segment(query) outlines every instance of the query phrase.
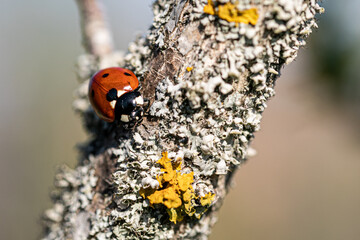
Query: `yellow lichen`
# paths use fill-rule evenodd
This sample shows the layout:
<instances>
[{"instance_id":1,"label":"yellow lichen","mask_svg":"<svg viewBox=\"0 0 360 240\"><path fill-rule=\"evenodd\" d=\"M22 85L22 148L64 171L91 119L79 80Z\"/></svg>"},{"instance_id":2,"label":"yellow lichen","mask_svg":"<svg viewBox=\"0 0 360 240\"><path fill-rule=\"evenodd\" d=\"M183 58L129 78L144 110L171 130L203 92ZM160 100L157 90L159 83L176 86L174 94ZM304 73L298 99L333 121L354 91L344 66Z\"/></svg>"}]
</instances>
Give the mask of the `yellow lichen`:
<instances>
[{"instance_id":1,"label":"yellow lichen","mask_svg":"<svg viewBox=\"0 0 360 240\"><path fill-rule=\"evenodd\" d=\"M218 5L218 10L216 11L215 7L212 1L208 0L208 4L204 7L204 12L208 14L215 15L219 16L220 18L230 22L242 23L255 25L256 24L259 17L259 16L258 12L256 8L252 8L244 10L240 11L242 10L237 9L236 5L232 4L233 3L227 2L228 3L222 5Z\"/></svg>"},{"instance_id":2,"label":"yellow lichen","mask_svg":"<svg viewBox=\"0 0 360 240\"><path fill-rule=\"evenodd\" d=\"M169 219L170 221L175 223L175 225L178 221L182 221L183 220L183 216L180 211L179 209L171 208L172 209L167 209L167 211L169 215Z\"/></svg>"},{"instance_id":3,"label":"yellow lichen","mask_svg":"<svg viewBox=\"0 0 360 240\"><path fill-rule=\"evenodd\" d=\"M159 189L141 189L139 192L142 197L148 199L151 205L158 204L162 204L167 207L167 211L171 221L175 223L183 219L184 215L193 216L196 212L196 206L200 206L194 201L199 198L195 194L192 185L194 181L194 173L183 174L180 172L181 168L181 162L173 162L168 157L167 152L164 152L162 158L157 163L162 166L161 171L164 173L156 177L159 184ZM214 194L209 193L200 199L201 206L210 205L214 198ZM205 212L204 208L197 213L198 219Z\"/></svg>"},{"instance_id":4,"label":"yellow lichen","mask_svg":"<svg viewBox=\"0 0 360 240\"><path fill-rule=\"evenodd\" d=\"M193 68L192 65L191 67L187 67L186 69L189 73Z\"/></svg>"},{"instance_id":5,"label":"yellow lichen","mask_svg":"<svg viewBox=\"0 0 360 240\"><path fill-rule=\"evenodd\" d=\"M203 197L200 198L200 202L202 206L210 205L213 201L215 196L215 194L213 194L210 192L208 193Z\"/></svg>"},{"instance_id":6,"label":"yellow lichen","mask_svg":"<svg viewBox=\"0 0 360 240\"><path fill-rule=\"evenodd\" d=\"M215 10L213 4L211 0L208 0L208 4L204 6L204 7L203 11L208 14L213 15L215 15Z\"/></svg>"}]
</instances>

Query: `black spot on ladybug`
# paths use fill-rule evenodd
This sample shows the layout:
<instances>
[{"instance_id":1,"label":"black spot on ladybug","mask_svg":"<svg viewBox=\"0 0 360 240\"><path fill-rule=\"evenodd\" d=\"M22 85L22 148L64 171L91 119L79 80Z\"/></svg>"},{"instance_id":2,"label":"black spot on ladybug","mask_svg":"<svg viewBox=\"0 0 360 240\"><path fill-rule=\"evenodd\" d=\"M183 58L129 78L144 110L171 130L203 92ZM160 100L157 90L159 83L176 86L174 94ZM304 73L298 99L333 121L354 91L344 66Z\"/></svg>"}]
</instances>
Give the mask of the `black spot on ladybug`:
<instances>
[{"instance_id":1,"label":"black spot on ladybug","mask_svg":"<svg viewBox=\"0 0 360 240\"><path fill-rule=\"evenodd\" d=\"M105 78L109 76L109 75L110 74L106 73L101 76L104 78Z\"/></svg>"},{"instance_id":2,"label":"black spot on ladybug","mask_svg":"<svg viewBox=\"0 0 360 240\"><path fill-rule=\"evenodd\" d=\"M91 95L93 98L95 93L93 89L92 88Z\"/></svg>"},{"instance_id":3,"label":"black spot on ladybug","mask_svg":"<svg viewBox=\"0 0 360 240\"><path fill-rule=\"evenodd\" d=\"M132 75L126 72L124 73L126 76L130 76Z\"/></svg>"},{"instance_id":4,"label":"black spot on ladybug","mask_svg":"<svg viewBox=\"0 0 360 240\"><path fill-rule=\"evenodd\" d=\"M107 101L111 102L112 101L117 99L117 90L115 88L111 88L113 89L110 89L106 96Z\"/></svg>"}]
</instances>

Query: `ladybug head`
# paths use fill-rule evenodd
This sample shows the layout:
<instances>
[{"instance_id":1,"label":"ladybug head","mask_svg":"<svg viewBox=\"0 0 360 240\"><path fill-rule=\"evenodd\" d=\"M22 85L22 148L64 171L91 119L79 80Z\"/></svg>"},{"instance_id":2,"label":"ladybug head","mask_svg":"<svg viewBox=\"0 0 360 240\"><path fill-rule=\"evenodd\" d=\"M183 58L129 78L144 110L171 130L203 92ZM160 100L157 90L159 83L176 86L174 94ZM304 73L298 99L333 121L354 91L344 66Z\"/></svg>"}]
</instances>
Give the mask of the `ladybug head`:
<instances>
[{"instance_id":1,"label":"ladybug head","mask_svg":"<svg viewBox=\"0 0 360 240\"><path fill-rule=\"evenodd\" d=\"M139 88L136 89L136 90L122 94L116 101L115 110L115 119L121 122L131 122L138 121L142 118L144 110L143 108L144 104L144 100L141 95L139 91L138 92Z\"/></svg>"}]
</instances>

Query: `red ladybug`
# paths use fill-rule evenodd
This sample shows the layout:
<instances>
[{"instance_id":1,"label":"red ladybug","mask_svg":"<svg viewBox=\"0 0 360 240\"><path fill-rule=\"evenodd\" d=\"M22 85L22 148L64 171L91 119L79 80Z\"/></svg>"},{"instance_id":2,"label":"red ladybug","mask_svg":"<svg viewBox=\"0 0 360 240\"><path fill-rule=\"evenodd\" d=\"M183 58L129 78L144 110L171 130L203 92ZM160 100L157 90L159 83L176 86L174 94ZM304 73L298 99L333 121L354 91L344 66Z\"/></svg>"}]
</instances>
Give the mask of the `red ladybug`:
<instances>
[{"instance_id":1,"label":"red ladybug","mask_svg":"<svg viewBox=\"0 0 360 240\"><path fill-rule=\"evenodd\" d=\"M110 122L118 121L125 122L135 122L141 119L143 114L144 99L142 97L139 91L140 89L140 85L138 80L134 73L130 70L117 67L111 67L98 71L91 79L89 86L89 91L88 93L90 102L98 116L105 121Z\"/></svg>"}]
</instances>

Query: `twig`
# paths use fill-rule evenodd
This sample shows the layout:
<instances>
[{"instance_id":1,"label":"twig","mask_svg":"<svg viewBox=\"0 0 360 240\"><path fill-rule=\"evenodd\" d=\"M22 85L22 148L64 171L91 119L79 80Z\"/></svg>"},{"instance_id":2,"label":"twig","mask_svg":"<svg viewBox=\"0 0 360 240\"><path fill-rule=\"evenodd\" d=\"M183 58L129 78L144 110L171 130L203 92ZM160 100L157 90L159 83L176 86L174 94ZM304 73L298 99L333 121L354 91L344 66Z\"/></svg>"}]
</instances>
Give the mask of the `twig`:
<instances>
[{"instance_id":1,"label":"twig","mask_svg":"<svg viewBox=\"0 0 360 240\"><path fill-rule=\"evenodd\" d=\"M97 0L76 0L79 9L81 22L81 26L83 39L83 44L87 52L96 56L101 57L105 55L110 54L113 50L113 44L112 35L105 21L103 12L100 5Z\"/></svg>"}]
</instances>

